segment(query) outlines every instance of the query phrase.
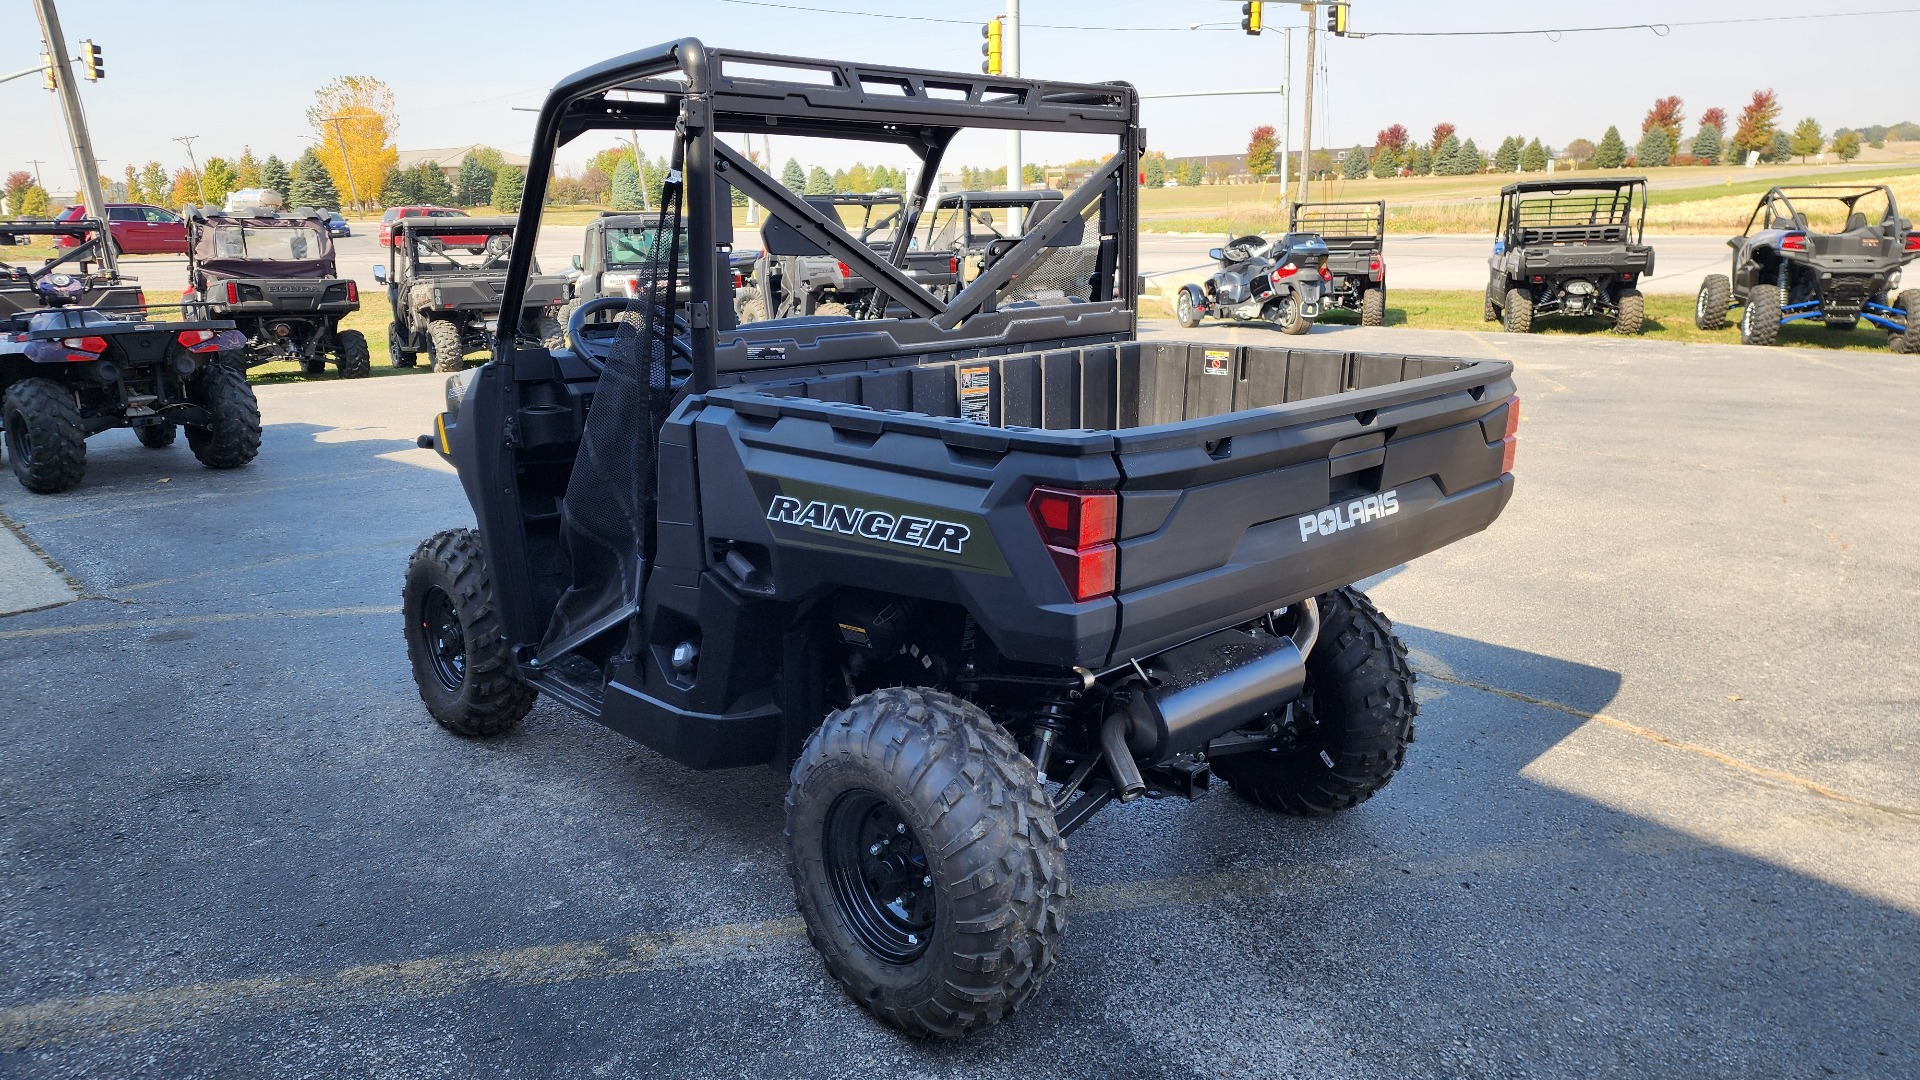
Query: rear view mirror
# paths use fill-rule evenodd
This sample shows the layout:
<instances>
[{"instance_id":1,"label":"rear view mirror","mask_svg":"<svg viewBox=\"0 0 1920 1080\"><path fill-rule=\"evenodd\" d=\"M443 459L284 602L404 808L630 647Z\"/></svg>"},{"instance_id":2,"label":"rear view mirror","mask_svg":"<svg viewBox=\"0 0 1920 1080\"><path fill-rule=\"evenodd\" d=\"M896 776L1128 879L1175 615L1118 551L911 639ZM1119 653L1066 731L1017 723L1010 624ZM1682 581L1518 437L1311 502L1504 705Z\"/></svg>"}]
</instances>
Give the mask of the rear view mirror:
<instances>
[{"instance_id":1,"label":"rear view mirror","mask_svg":"<svg viewBox=\"0 0 1920 1080\"><path fill-rule=\"evenodd\" d=\"M1222 261L1224 257L1222 249L1218 248L1211 248L1208 253L1208 257L1215 261Z\"/></svg>"},{"instance_id":2,"label":"rear view mirror","mask_svg":"<svg viewBox=\"0 0 1920 1080\"><path fill-rule=\"evenodd\" d=\"M993 216L989 211L981 210L974 213L975 220L979 223L985 225L993 225Z\"/></svg>"},{"instance_id":3,"label":"rear view mirror","mask_svg":"<svg viewBox=\"0 0 1920 1080\"><path fill-rule=\"evenodd\" d=\"M1727 245L1731 248L1736 250L1740 248L1745 237L1734 237L1727 240Z\"/></svg>"},{"instance_id":4,"label":"rear view mirror","mask_svg":"<svg viewBox=\"0 0 1920 1080\"><path fill-rule=\"evenodd\" d=\"M372 269L373 277L377 283L385 284L387 280L386 268L384 266L375 264Z\"/></svg>"},{"instance_id":5,"label":"rear view mirror","mask_svg":"<svg viewBox=\"0 0 1920 1080\"><path fill-rule=\"evenodd\" d=\"M583 270L583 257L579 254L574 254L571 259L571 265L574 270Z\"/></svg>"}]
</instances>

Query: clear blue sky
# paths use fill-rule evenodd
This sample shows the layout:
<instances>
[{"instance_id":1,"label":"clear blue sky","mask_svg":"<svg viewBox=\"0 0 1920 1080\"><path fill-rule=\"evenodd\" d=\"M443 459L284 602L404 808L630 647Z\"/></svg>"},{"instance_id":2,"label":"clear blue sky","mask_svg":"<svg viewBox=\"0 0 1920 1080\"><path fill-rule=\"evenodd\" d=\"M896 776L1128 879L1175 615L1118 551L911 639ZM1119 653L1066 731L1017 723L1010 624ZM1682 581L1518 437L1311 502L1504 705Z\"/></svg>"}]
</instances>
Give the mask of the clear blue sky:
<instances>
[{"instance_id":1,"label":"clear blue sky","mask_svg":"<svg viewBox=\"0 0 1920 1080\"><path fill-rule=\"evenodd\" d=\"M794 11L715 0L644 0L638 3L393 2L143 3L64 0L60 11L70 40L91 37L105 48L108 79L81 85L98 152L110 177L130 162L186 163L176 135L198 135L196 154L236 155L243 144L292 159L307 146L305 113L315 89L337 74L370 74L390 84L400 107L399 146L410 149L484 142L524 153L532 119L512 107L534 105L556 78L613 54L684 35L731 47L977 71L980 22L1004 9L1000 0L878 4L867 0L791 0L795 5L963 19L959 25ZM1535 135L1555 147L1618 124L1631 142L1652 99L1674 93L1685 98L1688 124L1713 104L1735 112L1756 87L1779 91L1787 125L1811 115L1828 128L1920 119L1920 83L1910 55L1920 39L1920 13L1852 19L1675 28L1663 38L1643 30L1562 37L1332 40L1316 120L1315 146L1347 146L1396 121L1422 135L1444 119L1489 149L1505 134ZM1130 80L1145 92L1277 85L1280 80L1282 41L1240 34L1238 0L1024 0L1024 71L1041 77ZM1601 5L1354 0L1353 28L1362 31L1480 29L1740 18L1920 6L1909 0L1839 0L1822 8L1793 0L1617 0ZM1242 97L1146 103L1150 143L1172 155L1238 152L1251 126L1279 120L1279 99ZM38 159L49 187L71 190L74 177L53 97L32 77L0 85L0 171ZM0 4L0 71L28 67L37 61L39 32L27 0ZM1299 24L1305 17L1294 4L1268 3L1268 23ZM1110 27L1176 27L1156 32L1043 29L1044 23ZM979 164L998 164L998 142L982 142ZM1228 31L1184 30L1195 21L1233 23ZM1296 32L1294 72L1303 76L1304 43ZM574 158L605 143L581 141Z\"/></svg>"}]
</instances>

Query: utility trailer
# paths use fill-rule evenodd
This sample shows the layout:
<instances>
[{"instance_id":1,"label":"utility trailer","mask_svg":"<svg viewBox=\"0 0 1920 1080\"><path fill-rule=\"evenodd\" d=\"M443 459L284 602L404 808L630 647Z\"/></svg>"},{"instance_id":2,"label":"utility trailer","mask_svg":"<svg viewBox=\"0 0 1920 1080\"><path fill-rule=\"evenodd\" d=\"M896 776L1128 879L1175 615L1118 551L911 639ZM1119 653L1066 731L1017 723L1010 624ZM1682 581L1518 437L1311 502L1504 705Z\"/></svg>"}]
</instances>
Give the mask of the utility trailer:
<instances>
[{"instance_id":1,"label":"utility trailer","mask_svg":"<svg viewBox=\"0 0 1920 1080\"><path fill-rule=\"evenodd\" d=\"M1328 249L1329 283L1323 289L1322 304L1356 311L1363 326L1383 326L1386 307L1386 286L1384 256L1384 231L1386 208L1384 201L1365 202L1331 202L1294 204L1290 212L1288 233L1306 232L1319 235Z\"/></svg>"},{"instance_id":2,"label":"utility trailer","mask_svg":"<svg viewBox=\"0 0 1920 1080\"><path fill-rule=\"evenodd\" d=\"M1506 362L1137 339L1137 172L1145 145L1132 86L1025 80L714 49L687 38L609 60L562 80L540 111L492 361L448 380L446 406L421 442L453 463L479 524L428 538L410 560L403 589L405 643L426 710L450 732L481 738L511 730L543 695L698 770L765 764L790 775L786 828L797 904L832 977L881 1020L914 1034L959 1038L1001 1021L1035 993L1057 958L1070 894L1065 838L1103 807L1150 797L1201 798L1216 775L1259 806L1319 815L1354 807L1385 785L1403 761L1416 709L1404 645L1353 583L1487 528L1509 501L1519 406ZM641 296L596 298L572 312L563 348L523 332L543 188L560 146L594 128L670 133L672 170ZM947 146L964 130L1102 136L1113 152L963 289L938 297L900 266ZM920 159L893 250L881 253L761 169L743 148L763 133L867 142ZM730 207L736 190L766 210L769 254L843 260L886 297L867 314L737 321Z\"/></svg>"}]
</instances>

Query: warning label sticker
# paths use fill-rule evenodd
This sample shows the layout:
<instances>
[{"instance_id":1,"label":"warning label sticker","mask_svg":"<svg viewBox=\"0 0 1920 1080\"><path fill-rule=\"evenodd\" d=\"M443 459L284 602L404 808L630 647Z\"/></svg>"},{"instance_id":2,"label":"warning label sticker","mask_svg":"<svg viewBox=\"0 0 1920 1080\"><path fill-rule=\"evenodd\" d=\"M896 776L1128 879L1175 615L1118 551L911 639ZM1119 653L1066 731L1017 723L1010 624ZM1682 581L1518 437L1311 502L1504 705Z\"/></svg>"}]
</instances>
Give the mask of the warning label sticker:
<instances>
[{"instance_id":1,"label":"warning label sticker","mask_svg":"<svg viewBox=\"0 0 1920 1080\"><path fill-rule=\"evenodd\" d=\"M991 423L991 367L986 365L960 367L957 371L960 410L963 418L980 423Z\"/></svg>"},{"instance_id":2,"label":"warning label sticker","mask_svg":"<svg viewBox=\"0 0 1920 1080\"><path fill-rule=\"evenodd\" d=\"M1224 349L1209 349L1204 352L1203 374L1225 376L1230 374L1231 351Z\"/></svg>"}]
</instances>

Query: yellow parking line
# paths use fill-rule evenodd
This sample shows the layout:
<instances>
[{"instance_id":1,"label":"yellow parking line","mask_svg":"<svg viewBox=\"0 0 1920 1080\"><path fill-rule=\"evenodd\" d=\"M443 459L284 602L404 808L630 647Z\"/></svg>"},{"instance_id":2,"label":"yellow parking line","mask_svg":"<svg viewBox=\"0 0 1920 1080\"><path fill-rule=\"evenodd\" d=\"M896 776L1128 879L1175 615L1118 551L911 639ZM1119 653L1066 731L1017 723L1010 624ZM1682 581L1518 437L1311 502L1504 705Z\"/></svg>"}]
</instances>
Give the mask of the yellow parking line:
<instances>
[{"instance_id":1,"label":"yellow parking line","mask_svg":"<svg viewBox=\"0 0 1920 1080\"><path fill-rule=\"evenodd\" d=\"M1566 704L1536 697L1449 674L1441 674L1418 664L1417 669L1422 676L1595 722L1618 731L1676 750L1708 759L1724 766L1765 779L1789 785L1829 800L1903 817L1920 818L1920 809L1881 803L1840 791L1812 780L1784 771L1748 762L1710 747L1677 739L1637 724L1601 713L1588 712Z\"/></svg>"},{"instance_id":2,"label":"yellow parking line","mask_svg":"<svg viewBox=\"0 0 1920 1080\"><path fill-rule=\"evenodd\" d=\"M238 1010L312 1009L363 1004L368 997L415 1000L439 998L478 986L538 986L672 969L737 958L760 948L793 946L805 940L802 920L792 917L698 929L441 956L358 966L323 975L278 975L206 982L149 991L92 995L47 1001L0 1012L0 1050L40 1047L78 1039L135 1033L193 1025L216 1013ZM1075 915L1216 902L1226 899L1343 886L1368 873L1392 872L1429 878L1492 870L1568 851L1559 846L1526 852L1510 846L1413 864L1383 864L1357 860L1301 864L1098 886L1078 890L1071 908Z\"/></svg>"},{"instance_id":3,"label":"yellow parking line","mask_svg":"<svg viewBox=\"0 0 1920 1080\"><path fill-rule=\"evenodd\" d=\"M170 629L185 626L262 620L397 614L402 610L398 605L364 605L333 608L179 615L167 617L17 630L0 631L0 639L32 638L127 630Z\"/></svg>"}]
</instances>

